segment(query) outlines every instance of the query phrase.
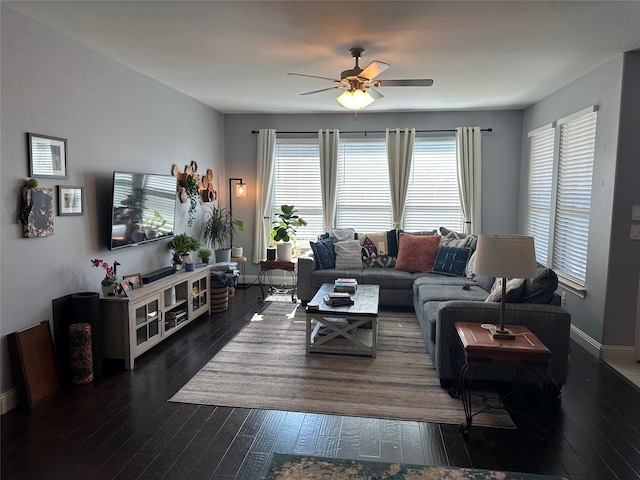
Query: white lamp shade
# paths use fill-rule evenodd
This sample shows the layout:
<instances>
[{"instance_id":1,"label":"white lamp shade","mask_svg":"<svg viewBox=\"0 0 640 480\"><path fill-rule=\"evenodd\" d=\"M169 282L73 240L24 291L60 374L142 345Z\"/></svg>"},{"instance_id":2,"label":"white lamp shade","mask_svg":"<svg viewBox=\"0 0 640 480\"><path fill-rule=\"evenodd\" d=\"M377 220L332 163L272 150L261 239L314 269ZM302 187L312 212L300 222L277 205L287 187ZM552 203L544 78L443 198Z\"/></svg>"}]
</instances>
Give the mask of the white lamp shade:
<instances>
[{"instance_id":1,"label":"white lamp shade","mask_svg":"<svg viewBox=\"0 0 640 480\"><path fill-rule=\"evenodd\" d=\"M534 241L533 237L520 235L479 235L477 244L474 267L474 273L491 277L510 278L528 278L535 277L537 273L537 265L535 256Z\"/></svg>"},{"instance_id":2,"label":"white lamp shade","mask_svg":"<svg viewBox=\"0 0 640 480\"><path fill-rule=\"evenodd\" d=\"M344 107L352 110L356 110L361 109L366 107L375 101L375 100L366 90L356 89L352 91L348 90L342 93L336 100Z\"/></svg>"}]
</instances>

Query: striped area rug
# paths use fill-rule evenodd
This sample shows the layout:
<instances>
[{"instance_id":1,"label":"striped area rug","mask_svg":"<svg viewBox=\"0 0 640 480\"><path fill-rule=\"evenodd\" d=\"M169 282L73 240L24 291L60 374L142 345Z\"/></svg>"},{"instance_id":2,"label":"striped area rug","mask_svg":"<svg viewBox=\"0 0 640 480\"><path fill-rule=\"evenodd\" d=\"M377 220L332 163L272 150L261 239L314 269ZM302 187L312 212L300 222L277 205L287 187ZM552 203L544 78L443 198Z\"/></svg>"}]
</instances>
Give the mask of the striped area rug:
<instances>
[{"instance_id":1,"label":"striped area rug","mask_svg":"<svg viewBox=\"0 0 640 480\"><path fill-rule=\"evenodd\" d=\"M458 424L465 420L461 401L450 397L447 390L441 388L430 358L426 353L415 315L411 312L380 312L377 358L324 354L306 354L304 309L290 303L286 308L280 305L281 315L259 314L169 401L198 404L317 413L402 420ZM474 425L507 428L515 428L508 414L502 410L490 410L474 416Z\"/></svg>"}]
</instances>

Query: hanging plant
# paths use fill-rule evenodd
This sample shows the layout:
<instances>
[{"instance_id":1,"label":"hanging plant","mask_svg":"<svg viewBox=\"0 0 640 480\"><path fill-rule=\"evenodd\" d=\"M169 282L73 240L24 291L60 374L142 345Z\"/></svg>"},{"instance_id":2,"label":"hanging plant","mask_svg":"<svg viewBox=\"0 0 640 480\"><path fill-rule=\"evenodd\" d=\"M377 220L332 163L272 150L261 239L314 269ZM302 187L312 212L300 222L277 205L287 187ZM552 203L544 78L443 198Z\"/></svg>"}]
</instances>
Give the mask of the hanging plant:
<instances>
[{"instance_id":1,"label":"hanging plant","mask_svg":"<svg viewBox=\"0 0 640 480\"><path fill-rule=\"evenodd\" d=\"M191 227L194 219L198 204L201 203L201 198L200 194L199 185L195 178L191 175L187 175L185 181L185 191L189 197L190 205L188 213L188 226Z\"/></svg>"}]
</instances>

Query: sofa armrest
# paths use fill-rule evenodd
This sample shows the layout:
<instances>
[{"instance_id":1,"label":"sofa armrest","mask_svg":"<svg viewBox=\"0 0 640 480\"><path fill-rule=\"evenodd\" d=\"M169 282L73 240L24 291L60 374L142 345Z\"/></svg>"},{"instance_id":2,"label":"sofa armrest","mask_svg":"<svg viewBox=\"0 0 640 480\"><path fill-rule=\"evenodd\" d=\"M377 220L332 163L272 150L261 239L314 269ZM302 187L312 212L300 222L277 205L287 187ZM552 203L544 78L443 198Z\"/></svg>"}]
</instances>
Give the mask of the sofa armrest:
<instances>
[{"instance_id":1,"label":"sofa armrest","mask_svg":"<svg viewBox=\"0 0 640 480\"><path fill-rule=\"evenodd\" d=\"M297 295L303 303L309 302L315 293L312 287L312 275L315 270L315 258L312 250L310 250L298 257L297 288Z\"/></svg>"},{"instance_id":2,"label":"sofa armrest","mask_svg":"<svg viewBox=\"0 0 640 480\"><path fill-rule=\"evenodd\" d=\"M547 304L506 304L505 319L506 324L527 326L552 352L548 372L558 386L565 384L568 369L571 317L569 313L560 307ZM495 324L499 323L500 302L454 301L440 303L436 319L436 339L433 359L436 370L441 379L455 379L455 374L450 363L449 353L451 346L460 342L454 326L456 322L490 323Z\"/></svg>"}]
</instances>

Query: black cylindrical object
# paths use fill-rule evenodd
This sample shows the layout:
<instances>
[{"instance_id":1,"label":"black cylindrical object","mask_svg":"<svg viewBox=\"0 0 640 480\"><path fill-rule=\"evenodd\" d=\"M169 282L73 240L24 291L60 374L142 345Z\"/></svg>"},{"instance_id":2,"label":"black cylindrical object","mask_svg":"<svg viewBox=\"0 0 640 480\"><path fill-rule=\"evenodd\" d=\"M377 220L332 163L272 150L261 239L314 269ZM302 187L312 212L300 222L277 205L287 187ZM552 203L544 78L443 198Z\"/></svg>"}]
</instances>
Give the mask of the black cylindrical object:
<instances>
[{"instance_id":1,"label":"black cylindrical object","mask_svg":"<svg viewBox=\"0 0 640 480\"><path fill-rule=\"evenodd\" d=\"M275 261L276 259L276 248L272 247L268 247L270 248L267 248L267 260L270 261Z\"/></svg>"},{"instance_id":2,"label":"black cylindrical object","mask_svg":"<svg viewBox=\"0 0 640 480\"><path fill-rule=\"evenodd\" d=\"M91 342L93 365L93 375L96 377L101 376L103 371L102 362L102 325L100 315L100 297L98 292L80 292L71 295L71 313L70 324L81 323L88 323L91 327Z\"/></svg>"}]
</instances>

